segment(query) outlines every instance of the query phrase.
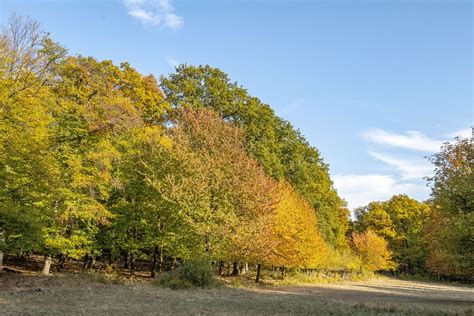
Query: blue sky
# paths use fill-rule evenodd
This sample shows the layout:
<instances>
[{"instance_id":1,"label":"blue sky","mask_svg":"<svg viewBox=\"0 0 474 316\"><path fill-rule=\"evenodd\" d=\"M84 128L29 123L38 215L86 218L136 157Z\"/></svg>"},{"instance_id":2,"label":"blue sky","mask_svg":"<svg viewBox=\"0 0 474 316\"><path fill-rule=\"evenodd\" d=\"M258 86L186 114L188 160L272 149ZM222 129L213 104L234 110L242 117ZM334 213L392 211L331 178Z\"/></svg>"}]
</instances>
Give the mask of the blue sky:
<instances>
[{"instance_id":1,"label":"blue sky","mask_svg":"<svg viewBox=\"0 0 474 316\"><path fill-rule=\"evenodd\" d=\"M467 136L473 123L473 30L472 25L473 5L471 1L413 0L394 0L272 1L190 0L66 1L0 0L1 20L5 21L11 13L26 14L40 21L53 38L68 48L70 53L94 56L99 59L110 59L117 63L126 60L143 73L152 73L158 76L172 72L176 63L207 64L220 68L255 95L273 107L276 112L302 131L309 141L320 150L330 170L340 195L348 201L350 207L360 206L372 200L387 199L394 193L406 193L421 200L430 196L423 177L431 174L432 168L424 157L438 151L440 144L460 134Z\"/></svg>"}]
</instances>

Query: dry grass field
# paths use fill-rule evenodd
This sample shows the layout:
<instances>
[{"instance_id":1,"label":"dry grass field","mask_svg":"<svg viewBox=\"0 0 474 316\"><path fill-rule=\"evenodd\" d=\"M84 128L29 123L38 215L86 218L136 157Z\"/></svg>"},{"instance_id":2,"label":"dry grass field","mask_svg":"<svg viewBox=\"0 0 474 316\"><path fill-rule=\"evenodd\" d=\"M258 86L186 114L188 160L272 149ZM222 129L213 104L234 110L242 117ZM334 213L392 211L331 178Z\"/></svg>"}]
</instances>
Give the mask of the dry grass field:
<instances>
[{"instance_id":1,"label":"dry grass field","mask_svg":"<svg viewBox=\"0 0 474 316\"><path fill-rule=\"evenodd\" d=\"M275 286L242 287L238 288L223 284L205 289L171 290L158 287L148 281L130 282L123 284L115 284L98 280L90 276L63 275L48 277L8 274L4 273L0 278L0 314L5 315L142 315L152 314L173 315L289 315L293 314L310 315L473 315L474 303L474 291L473 287L456 286L433 283L397 280L384 278L366 281L323 284Z\"/></svg>"}]
</instances>

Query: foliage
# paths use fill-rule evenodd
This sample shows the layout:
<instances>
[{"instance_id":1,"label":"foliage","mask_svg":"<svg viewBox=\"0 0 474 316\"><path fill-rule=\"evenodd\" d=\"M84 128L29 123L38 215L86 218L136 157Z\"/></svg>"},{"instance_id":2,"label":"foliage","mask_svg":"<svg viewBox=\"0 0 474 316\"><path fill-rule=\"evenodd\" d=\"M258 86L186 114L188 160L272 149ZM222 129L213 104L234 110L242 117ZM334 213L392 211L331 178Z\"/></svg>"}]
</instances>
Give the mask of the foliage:
<instances>
[{"instance_id":1,"label":"foliage","mask_svg":"<svg viewBox=\"0 0 474 316\"><path fill-rule=\"evenodd\" d=\"M376 271L393 269L395 265L392 261L392 254L388 249L388 245L387 241L370 230L368 230L362 233L357 233L355 231L352 235L352 245L355 251L360 257L362 262L361 267L368 271Z\"/></svg>"},{"instance_id":2,"label":"foliage","mask_svg":"<svg viewBox=\"0 0 474 316\"><path fill-rule=\"evenodd\" d=\"M406 195L395 195L389 201L379 202L371 202L367 206L356 209L356 229L360 232L370 229L379 236L383 237L388 241L389 247L393 254L393 258L398 265L398 270L402 272L412 271L413 272L422 272L424 269L426 254L424 250L425 242L425 238L423 230L428 220L430 212L430 208L428 204L419 202L410 198Z\"/></svg>"},{"instance_id":3,"label":"foliage","mask_svg":"<svg viewBox=\"0 0 474 316\"><path fill-rule=\"evenodd\" d=\"M0 200L0 250L13 252L37 250L42 249L43 229L50 224L56 210L56 202L61 193L57 186L60 181L60 167L51 150L54 143L54 135L50 128L53 118L49 109L53 96L49 89L41 89L51 78L48 73L61 61L64 51L60 49L44 34L40 30L37 22L13 16L0 37L0 45L2 49L0 56Z\"/></svg>"},{"instance_id":4,"label":"foliage","mask_svg":"<svg viewBox=\"0 0 474 316\"><path fill-rule=\"evenodd\" d=\"M258 254L257 250L270 247L264 245L266 238L268 214L272 212L272 195L274 184L253 159L249 157L243 146L242 134L239 128L223 120L212 111L204 109L199 111L185 110L171 131L174 155L180 162L179 171L170 175L170 182L180 185L166 195L168 199L174 203L182 210L185 221L195 236L190 252L198 256L204 253L210 258L219 259L239 259L254 260L253 256Z\"/></svg>"},{"instance_id":5,"label":"foliage","mask_svg":"<svg viewBox=\"0 0 474 316\"><path fill-rule=\"evenodd\" d=\"M286 180L313 206L318 218L318 228L325 240L333 245L341 248L345 247L345 234L348 222L348 212L343 201L338 197L329 177L328 166L323 161L318 150L310 146L304 137L287 122L276 116L273 110L258 99L249 95L247 91L236 83L230 82L228 76L220 70L209 66L201 66L197 67L185 65L177 66L176 72L166 77L161 77L161 85L171 108L170 117L177 117L186 108L198 109L207 108L214 110L226 121L234 123L241 127L244 133L246 151L259 162L267 173L278 180Z\"/></svg>"},{"instance_id":6,"label":"foliage","mask_svg":"<svg viewBox=\"0 0 474 316\"><path fill-rule=\"evenodd\" d=\"M432 186L432 214L426 229L428 252L427 266L432 272L442 275L447 275L457 278L471 279L474 275L474 220L474 175L473 171L474 163L474 146L469 139L457 139L456 143L448 143L443 146L440 153L434 155L431 159L435 166L435 175L429 179Z\"/></svg>"},{"instance_id":7,"label":"foliage","mask_svg":"<svg viewBox=\"0 0 474 316\"><path fill-rule=\"evenodd\" d=\"M274 227L274 238L276 242L273 253L267 258L271 258L270 264L281 266L308 268L314 268L320 266L327 256L328 248L317 229L315 212L304 199L294 192L290 185L283 183L280 186L278 202L276 206L276 215Z\"/></svg>"}]
</instances>

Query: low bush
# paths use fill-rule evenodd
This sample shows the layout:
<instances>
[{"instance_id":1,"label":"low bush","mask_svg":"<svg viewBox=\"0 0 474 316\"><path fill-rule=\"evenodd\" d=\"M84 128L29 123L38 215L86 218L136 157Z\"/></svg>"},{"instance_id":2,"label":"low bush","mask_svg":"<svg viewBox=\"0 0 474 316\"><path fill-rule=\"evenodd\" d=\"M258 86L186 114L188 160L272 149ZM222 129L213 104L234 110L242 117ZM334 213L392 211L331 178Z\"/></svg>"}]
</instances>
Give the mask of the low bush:
<instances>
[{"instance_id":1,"label":"low bush","mask_svg":"<svg viewBox=\"0 0 474 316\"><path fill-rule=\"evenodd\" d=\"M107 271L106 273L102 273L93 271L89 272L85 272L80 274L80 276L84 279L88 280L95 283L112 284L121 284L125 283L124 279L122 277L118 272L114 271Z\"/></svg>"},{"instance_id":2,"label":"low bush","mask_svg":"<svg viewBox=\"0 0 474 316\"><path fill-rule=\"evenodd\" d=\"M175 290L180 289L186 289L191 287L194 285L190 282L182 279L178 273L174 271L169 271L171 272L164 272L159 275L155 281L154 284L161 287L168 288Z\"/></svg>"},{"instance_id":3,"label":"low bush","mask_svg":"<svg viewBox=\"0 0 474 316\"><path fill-rule=\"evenodd\" d=\"M186 261L182 264L181 271L180 275L182 280L187 281L196 286L200 286L202 287L210 285L212 283L213 279L212 267L210 261L206 259L194 259Z\"/></svg>"}]
</instances>

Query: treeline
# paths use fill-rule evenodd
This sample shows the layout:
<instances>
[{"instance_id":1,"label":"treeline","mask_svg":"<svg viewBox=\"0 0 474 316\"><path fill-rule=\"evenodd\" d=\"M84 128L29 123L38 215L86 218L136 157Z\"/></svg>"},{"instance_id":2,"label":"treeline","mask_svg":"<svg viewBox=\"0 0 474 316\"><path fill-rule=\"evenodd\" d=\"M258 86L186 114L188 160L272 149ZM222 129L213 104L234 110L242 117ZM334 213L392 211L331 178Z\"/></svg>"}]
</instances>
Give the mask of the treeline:
<instances>
[{"instance_id":1,"label":"treeline","mask_svg":"<svg viewBox=\"0 0 474 316\"><path fill-rule=\"evenodd\" d=\"M446 158L459 146L451 145L433 159L439 170L433 180L433 200L426 205L400 195L387 202L373 203L357 211L357 222L350 223L348 209L333 187L327 167L316 148L310 146L303 136L269 107L236 83L231 82L225 73L212 67L180 65L174 73L157 79L151 75L143 76L127 63L117 64L88 57L67 55L66 50L43 33L36 22L26 18L13 17L0 35L0 272L3 254L20 255L36 254L44 256L43 273L48 274L52 260L59 268L67 260L80 260L86 270L97 259L106 260L111 264L124 259L133 275L136 261L148 261L151 277L163 269L165 260L211 262L221 271L224 264L232 265L236 274L240 266L250 264L256 267L258 282L261 266L271 266L292 269L351 272L386 270L415 272L421 269L458 277L472 276L472 254L460 245L472 239L472 176L467 162L459 175L446 177L444 172L451 174L461 165ZM468 201L461 216L458 210L460 202L445 189L467 175L470 179L464 180L462 196ZM446 226L447 221L458 228L455 232Z\"/></svg>"},{"instance_id":2,"label":"treeline","mask_svg":"<svg viewBox=\"0 0 474 316\"><path fill-rule=\"evenodd\" d=\"M396 272L434 275L442 279L451 280L455 279L472 281L474 277L474 175L473 171L474 163L474 145L471 140L459 138L453 143L447 143L442 147L440 152L430 158L436 168L434 176L428 179L432 190L431 198L427 202L421 203L404 195L393 196L390 200L382 202L373 202L366 206L355 210L356 219L353 223L352 230L359 231L371 230L388 241L389 250L393 253L393 261L397 264Z\"/></svg>"},{"instance_id":3,"label":"treeline","mask_svg":"<svg viewBox=\"0 0 474 316\"><path fill-rule=\"evenodd\" d=\"M107 258L111 262L125 258L133 275L136 260L149 260L152 277L162 269L164 257L179 260L206 259L218 265L230 263L237 267L241 264L263 265L293 268L360 271L366 264L361 253L369 249L363 242L350 249L346 236L349 212L333 187L326 165L317 150L309 145L302 135L287 122L276 116L271 108L228 79L220 69L180 65L174 73L158 81L151 75L143 76L126 62L117 66L109 61L98 61L90 57L72 56L40 30L37 22L13 16L0 37L1 175L0 254L37 254L46 256L42 273L48 274L53 259L60 267L66 259L82 260L86 269L98 258ZM370 242L380 237L360 234ZM370 266L375 271L383 266ZM383 242L377 247L387 248Z\"/></svg>"}]
</instances>

